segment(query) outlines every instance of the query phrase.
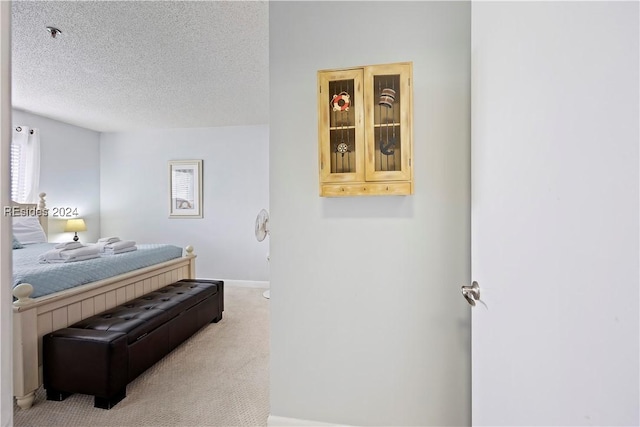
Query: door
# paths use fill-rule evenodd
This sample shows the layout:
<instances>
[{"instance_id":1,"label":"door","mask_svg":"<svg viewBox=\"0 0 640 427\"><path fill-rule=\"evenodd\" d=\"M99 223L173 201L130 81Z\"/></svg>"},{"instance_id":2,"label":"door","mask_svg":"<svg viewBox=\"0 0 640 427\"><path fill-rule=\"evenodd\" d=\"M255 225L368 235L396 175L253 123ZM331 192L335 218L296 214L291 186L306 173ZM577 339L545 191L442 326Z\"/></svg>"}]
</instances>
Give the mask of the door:
<instances>
[{"instance_id":1,"label":"door","mask_svg":"<svg viewBox=\"0 0 640 427\"><path fill-rule=\"evenodd\" d=\"M350 69L339 71L318 71L318 127L319 137L320 177L321 183L350 182L364 181L364 131L362 126L364 110L363 103L363 69Z\"/></svg>"},{"instance_id":2,"label":"door","mask_svg":"<svg viewBox=\"0 0 640 427\"><path fill-rule=\"evenodd\" d=\"M478 303L472 313L472 425L639 425L638 318L638 217L638 3L508 3L473 3L472 17L472 274L489 309Z\"/></svg>"},{"instance_id":3,"label":"door","mask_svg":"<svg viewBox=\"0 0 640 427\"><path fill-rule=\"evenodd\" d=\"M365 92L366 156L366 181L410 181L412 177L411 169L412 143L412 92L411 87L412 63L400 63L365 67L364 83L366 88Z\"/></svg>"}]
</instances>

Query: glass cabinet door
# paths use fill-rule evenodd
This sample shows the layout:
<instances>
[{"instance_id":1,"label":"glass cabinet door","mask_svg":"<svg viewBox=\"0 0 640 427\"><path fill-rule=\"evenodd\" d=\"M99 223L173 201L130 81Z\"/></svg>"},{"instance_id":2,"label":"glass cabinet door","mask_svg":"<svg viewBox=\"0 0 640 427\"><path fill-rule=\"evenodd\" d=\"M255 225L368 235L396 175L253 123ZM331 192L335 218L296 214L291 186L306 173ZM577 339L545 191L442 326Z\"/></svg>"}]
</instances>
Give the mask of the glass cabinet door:
<instances>
[{"instance_id":1,"label":"glass cabinet door","mask_svg":"<svg viewBox=\"0 0 640 427\"><path fill-rule=\"evenodd\" d=\"M363 69L358 69L341 71L319 72L318 77L319 85L318 104L319 118L318 122L319 130L320 170L321 182L329 183L363 181L365 176L364 172L363 87Z\"/></svg>"},{"instance_id":2,"label":"glass cabinet door","mask_svg":"<svg viewBox=\"0 0 640 427\"><path fill-rule=\"evenodd\" d=\"M389 65L371 66L365 68L365 107L366 115L365 119L366 127L366 181L404 181L412 179L411 166L411 117L412 99L410 87L411 71L411 64L391 64Z\"/></svg>"}]
</instances>

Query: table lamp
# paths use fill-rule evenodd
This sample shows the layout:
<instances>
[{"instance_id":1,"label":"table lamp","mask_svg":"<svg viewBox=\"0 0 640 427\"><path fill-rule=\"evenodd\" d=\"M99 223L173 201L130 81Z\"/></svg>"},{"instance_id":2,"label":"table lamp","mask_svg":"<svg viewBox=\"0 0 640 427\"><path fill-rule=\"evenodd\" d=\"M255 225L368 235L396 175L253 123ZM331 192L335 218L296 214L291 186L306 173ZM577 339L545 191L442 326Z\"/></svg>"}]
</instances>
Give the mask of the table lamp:
<instances>
[{"instance_id":1,"label":"table lamp","mask_svg":"<svg viewBox=\"0 0 640 427\"><path fill-rule=\"evenodd\" d=\"M83 219L69 219L66 223L64 229L65 232L74 232L75 234L73 240L77 242L79 239L77 232L83 231L87 231L86 225Z\"/></svg>"}]
</instances>

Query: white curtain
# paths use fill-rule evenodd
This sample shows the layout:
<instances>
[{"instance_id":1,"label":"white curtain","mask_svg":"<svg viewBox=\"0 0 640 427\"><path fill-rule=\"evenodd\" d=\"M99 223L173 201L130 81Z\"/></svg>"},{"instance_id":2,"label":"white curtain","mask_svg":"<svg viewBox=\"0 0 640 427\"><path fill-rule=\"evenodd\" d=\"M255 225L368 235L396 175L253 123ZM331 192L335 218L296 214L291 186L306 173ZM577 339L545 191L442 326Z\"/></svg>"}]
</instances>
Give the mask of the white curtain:
<instances>
[{"instance_id":1,"label":"white curtain","mask_svg":"<svg viewBox=\"0 0 640 427\"><path fill-rule=\"evenodd\" d=\"M13 129L13 135L11 147L11 192L12 200L21 203L38 203L40 169L40 140L39 129L31 128L24 126L18 126Z\"/></svg>"}]
</instances>

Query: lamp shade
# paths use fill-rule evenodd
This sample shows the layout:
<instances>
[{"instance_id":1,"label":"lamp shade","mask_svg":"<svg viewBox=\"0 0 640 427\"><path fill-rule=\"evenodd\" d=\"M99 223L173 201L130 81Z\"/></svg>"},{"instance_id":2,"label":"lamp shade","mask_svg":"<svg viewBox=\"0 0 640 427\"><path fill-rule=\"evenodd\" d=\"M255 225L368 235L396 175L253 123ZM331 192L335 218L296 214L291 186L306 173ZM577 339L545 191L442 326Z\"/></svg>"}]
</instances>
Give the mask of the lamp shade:
<instances>
[{"instance_id":1,"label":"lamp shade","mask_svg":"<svg viewBox=\"0 0 640 427\"><path fill-rule=\"evenodd\" d=\"M87 230L86 225L83 219L68 219L65 225L64 231L67 232L74 232L85 231Z\"/></svg>"}]
</instances>

